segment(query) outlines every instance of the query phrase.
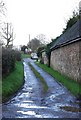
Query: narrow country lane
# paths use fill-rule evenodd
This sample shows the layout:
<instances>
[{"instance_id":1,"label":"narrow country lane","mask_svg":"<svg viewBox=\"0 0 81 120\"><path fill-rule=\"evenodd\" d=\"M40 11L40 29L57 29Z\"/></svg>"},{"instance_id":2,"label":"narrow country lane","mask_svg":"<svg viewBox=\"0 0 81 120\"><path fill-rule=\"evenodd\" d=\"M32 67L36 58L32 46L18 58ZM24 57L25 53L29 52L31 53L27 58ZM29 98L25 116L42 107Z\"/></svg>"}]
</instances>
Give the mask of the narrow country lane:
<instances>
[{"instance_id":1,"label":"narrow country lane","mask_svg":"<svg viewBox=\"0 0 81 120\"><path fill-rule=\"evenodd\" d=\"M25 83L21 91L13 98L2 106L2 116L5 118L79 118L80 114L79 112L74 112L62 110L60 107L63 106L68 106L79 107L75 102L76 98L70 94L70 92L64 87L60 84L55 81L50 75L45 72L39 67L34 63L34 61L28 58L29 59L24 59L23 65L24 63L24 69ZM47 83L49 88L47 93L45 94L47 95L43 95L42 91L43 91L42 85L40 81L33 73L28 64L30 62L33 66L41 75L45 80Z\"/></svg>"}]
</instances>

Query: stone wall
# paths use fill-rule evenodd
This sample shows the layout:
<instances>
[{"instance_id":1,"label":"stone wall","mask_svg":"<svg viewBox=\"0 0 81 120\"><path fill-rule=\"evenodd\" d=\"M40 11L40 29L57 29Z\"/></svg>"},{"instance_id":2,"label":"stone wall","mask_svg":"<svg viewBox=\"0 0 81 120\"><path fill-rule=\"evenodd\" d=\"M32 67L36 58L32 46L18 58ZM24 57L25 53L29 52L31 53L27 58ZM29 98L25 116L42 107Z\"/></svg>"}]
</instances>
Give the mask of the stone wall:
<instances>
[{"instance_id":1,"label":"stone wall","mask_svg":"<svg viewBox=\"0 0 81 120\"><path fill-rule=\"evenodd\" d=\"M56 70L63 74L64 74L73 79L77 81L80 81L81 79L81 70L80 72L81 66L81 41L77 42L76 42L60 48L56 49L51 52L51 56L50 60L51 58L50 63L51 67Z\"/></svg>"},{"instance_id":2,"label":"stone wall","mask_svg":"<svg viewBox=\"0 0 81 120\"><path fill-rule=\"evenodd\" d=\"M48 66L48 59L46 55L46 52L42 52L42 59L45 65L46 63Z\"/></svg>"}]
</instances>

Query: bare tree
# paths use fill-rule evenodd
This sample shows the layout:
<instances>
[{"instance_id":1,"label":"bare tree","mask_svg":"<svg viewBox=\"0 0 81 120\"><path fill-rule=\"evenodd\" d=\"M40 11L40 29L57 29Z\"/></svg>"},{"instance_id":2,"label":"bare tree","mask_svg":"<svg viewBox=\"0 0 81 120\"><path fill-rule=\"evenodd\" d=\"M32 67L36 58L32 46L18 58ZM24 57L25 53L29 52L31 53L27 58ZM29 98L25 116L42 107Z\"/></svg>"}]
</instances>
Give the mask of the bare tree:
<instances>
[{"instance_id":1,"label":"bare tree","mask_svg":"<svg viewBox=\"0 0 81 120\"><path fill-rule=\"evenodd\" d=\"M13 47L13 40L15 39L15 35L13 33L13 28L11 23L5 23L5 27L1 29L3 30L3 32L2 36L6 41L6 47L9 47L10 43L12 42L11 46L12 45Z\"/></svg>"},{"instance_id":2,"label":"bare tree","mask_svg":"<svg viewBox=\"0 0 81 120\"><path fill-rule=\"evenodd\" d=\"M7 15L5 14L6 10L5 3L4 4L3 0L0 0L0 13L4 15Z\"/></svg>"},{"instance_id":3,"label":"bare tree","mask_svg":"<svg viewBox=\"0 0 81 120\"><path fill-rule=\"evenodd\" d=\"M2 37L2 33L3 33L2 29L4 25L4 21L6 16L6 10L7 12L6 7L6 6L3 0L0 0L0 46L2 46L4 42L3 43Z\"/></svg>"},{"instance_id":4,"label":"bare tree","mask_svg":"<svg viewBox=\"0 0 81 120\"><path fill-rule=\"evenodd\" d=\"M6 13L7 11L6 6L3 0L0 0L0 27L1 25L2 24L4 20L3 21L4 17L6 17Z\"/></svg>"},{"instance_id":5,"label":"bare tree","mask_svg":"<svg viewBox=\"0 0 81 120\"><path fill-rule=\"evenodd\" d=\"M44 34L40 34L35 37L41 42L41 43L45 45L46 43L47 45L46 36Z\"/></svg>"},{"instance_id":6,"label":"bare tree","mask_svg":"<svg viewBox=\"0 0 81 120\"><path fill-rule=\"evenodd\" d=\"M38 47L42 45L41 41L36 38L35 38L30 41L29 42L27 45L27 47L32 49L33 52L36 51Z\"/></svg>"}]
</instances>

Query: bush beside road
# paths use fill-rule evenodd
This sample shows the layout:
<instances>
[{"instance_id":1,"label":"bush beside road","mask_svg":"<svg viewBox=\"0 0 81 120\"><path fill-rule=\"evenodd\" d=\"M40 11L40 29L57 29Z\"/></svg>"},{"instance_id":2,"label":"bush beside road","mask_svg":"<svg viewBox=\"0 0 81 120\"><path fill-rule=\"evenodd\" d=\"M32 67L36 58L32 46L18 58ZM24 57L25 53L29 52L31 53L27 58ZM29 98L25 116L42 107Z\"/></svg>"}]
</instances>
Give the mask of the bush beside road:
<instances>
[{"instance_id":1,"label":"bush beside road","mask_svg":"<svg viewBox=\"0 0 81 120\"><path fill-rule=\"evenodd\" d=\"M24 76L23 65L21 59L21 55L20 51L9 49L11 48L3 48L2 51L3 49L2 56L2 102L5 102L13 95L21 88L24 82Z\"/></svg>"}]
</instances>

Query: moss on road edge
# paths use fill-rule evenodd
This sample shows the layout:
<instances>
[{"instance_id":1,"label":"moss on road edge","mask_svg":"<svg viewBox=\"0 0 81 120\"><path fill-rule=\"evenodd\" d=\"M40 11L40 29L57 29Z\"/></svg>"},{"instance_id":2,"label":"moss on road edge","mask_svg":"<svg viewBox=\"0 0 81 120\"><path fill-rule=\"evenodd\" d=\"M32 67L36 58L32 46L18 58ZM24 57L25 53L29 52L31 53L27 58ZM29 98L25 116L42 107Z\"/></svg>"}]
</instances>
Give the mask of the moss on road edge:
<instances>
[{"instance_id":1,"label":"moss on road edge","mask_svg":"<svg viewBox=\"0 0 81 120\"><path fill-rule=\"evenodd\" d=\"M43 93L45 94L47 92L48 88L48 86L46 82L42 76L41 76L39 72L37 72L37 71L29 62L29 65L31 69L36 76L37 77L39 78L43 86Z\"/></svg>"}]
</instances>

